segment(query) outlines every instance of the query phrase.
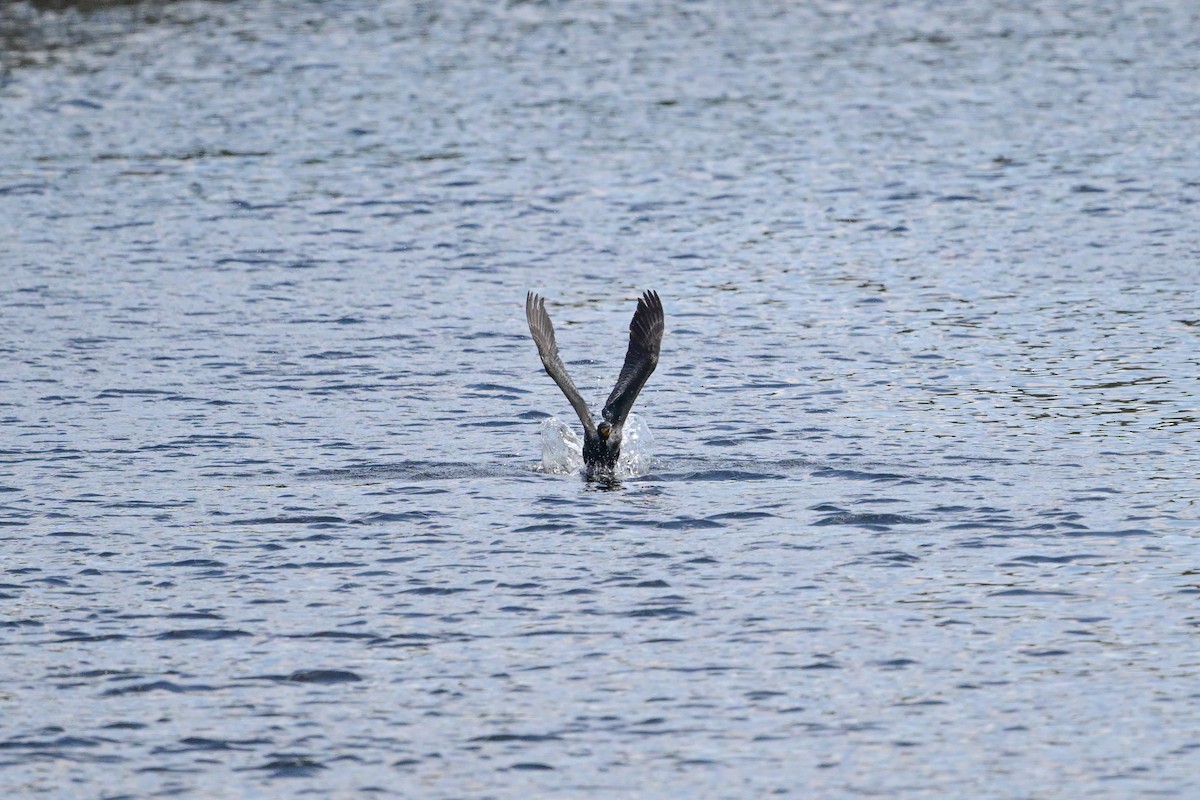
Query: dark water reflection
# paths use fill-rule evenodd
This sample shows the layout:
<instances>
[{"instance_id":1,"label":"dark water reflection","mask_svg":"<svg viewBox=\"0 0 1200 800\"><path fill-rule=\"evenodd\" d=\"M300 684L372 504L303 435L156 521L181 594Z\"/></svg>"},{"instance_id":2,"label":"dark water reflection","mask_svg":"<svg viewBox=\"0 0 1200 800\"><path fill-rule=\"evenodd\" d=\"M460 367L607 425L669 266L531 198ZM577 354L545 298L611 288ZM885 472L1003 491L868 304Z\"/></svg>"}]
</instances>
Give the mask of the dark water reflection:
<instances>
[{"instance_id":1,"label":"dark water reflection","mask_svg":"<svg viewBox=\"0 0 1200 800\"><path fill-rule=\"evenodd\" d=\"M7 82L11 69L55 63L75 63L74 53L63 52L71 48L103 46L106 41L110 47L123 47L126 38L144 27L169 22L174 25L187 25L203 12L204 3L175 0L10 0L0 5L0 78ZM232 0L205 0L209 2L228 2Z\"/></svg>"},{"instance_id":2,"label":"dark water reflection","mask_svg":"<svg viewBox=\"0 0 1200 800\"><path fill-rule=\"evenodd\" d=\"M174 3L160 20L5 65L0 112L0 536L4 537L0 785L16 796L110 796L404 793L431 797L630 794L641 796L1195 796L1198 344L1197 13L1189 4L887 6L670 3L359 3ZM637 406L656 438L649 471L608 488L538 471L541 421L571 411L542 371L522 316L527 289L553 296L560 343L583 393L594 401L611 387L634 296L647 287L661 291L669 322L660 364Z\"/></svg>"}]
</instances>

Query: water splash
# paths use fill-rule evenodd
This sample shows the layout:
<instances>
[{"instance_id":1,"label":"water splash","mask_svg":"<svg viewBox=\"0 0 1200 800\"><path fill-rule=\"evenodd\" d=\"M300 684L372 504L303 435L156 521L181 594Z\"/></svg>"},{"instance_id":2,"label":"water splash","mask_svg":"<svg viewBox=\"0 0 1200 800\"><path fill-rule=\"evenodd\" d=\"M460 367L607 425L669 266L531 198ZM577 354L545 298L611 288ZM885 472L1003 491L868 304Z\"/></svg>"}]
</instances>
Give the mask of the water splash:
<instances>
[{"instance_id":1,"label":"water splash","mask_svg":"<svg viewBox=\"0 0 1200 800\"><path fill-rule=\"evenodd\" d=\"M622 451L617 466L616 473L618 478L636 477L648 473L651 468L654 444L654 437L648 426L632 412L627 419L623 429Z\"/></svg>"},{"instance_id":2,"label":"water splash","mask_svg":"<svg viewBox=\"0 0 1200 800\"><path fill-rule=\"evenodd\" d=\"M578 433L562 421L555 417L550 417L542 421L541 428L542 452L541 471L550 474L570 474L579 472L583 470L582 441Z\"/></svg>"},{"instance_id":3,"label":"water splash","mask_svg":"<svg viewBox=\"0 0 1200 800\"><path fill-rule=\"evenodd\" d=\"M553 416L544 420L541 425L542 457L539 471L551 474L575 474L583 472L582 440L575 428ZM653 435L648 426L632 413L627 419L624 427L621 453L615 472L616 478L629 478L646 474L650 470L654 440Z\"/></svg>"}]
</instances>

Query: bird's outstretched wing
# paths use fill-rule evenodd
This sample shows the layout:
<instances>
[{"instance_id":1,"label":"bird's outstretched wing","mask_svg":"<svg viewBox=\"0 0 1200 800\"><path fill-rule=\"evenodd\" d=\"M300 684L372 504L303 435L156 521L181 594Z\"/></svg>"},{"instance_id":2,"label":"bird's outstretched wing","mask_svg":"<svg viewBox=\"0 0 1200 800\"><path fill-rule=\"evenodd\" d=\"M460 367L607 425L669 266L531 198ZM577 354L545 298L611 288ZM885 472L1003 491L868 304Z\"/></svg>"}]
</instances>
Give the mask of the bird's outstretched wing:
<instances>
[{"instance_id":1,"label":"bird's outstretched wing","mask_svg":"<svg viewBox=\"0 0 1200 800\"><path fill-rule=\"evenodd\" d=\"M630 324L630 339L625 361L615 386L604 407L602 414L604 419L614 425L623 425L639 393L657 365L664 328L664 314L660 298L655 291L648 291L639 299L637 308Z\"/></svg>"},{"instance_id":2,"label":"bird's outstretched wing","mask_svg":"<svg viewBox=\"0 0 1200 800\"><path fill-rule=\"evenodd\" d=\"M544 307L544 299L529 291L526 302L526 314L530 332L537 346L541 360L546 371L559 387L575 410L587 433L595 434L596 427L585 402L569 376L558 352L553 325Z\"/></svg>"}]
</instances>

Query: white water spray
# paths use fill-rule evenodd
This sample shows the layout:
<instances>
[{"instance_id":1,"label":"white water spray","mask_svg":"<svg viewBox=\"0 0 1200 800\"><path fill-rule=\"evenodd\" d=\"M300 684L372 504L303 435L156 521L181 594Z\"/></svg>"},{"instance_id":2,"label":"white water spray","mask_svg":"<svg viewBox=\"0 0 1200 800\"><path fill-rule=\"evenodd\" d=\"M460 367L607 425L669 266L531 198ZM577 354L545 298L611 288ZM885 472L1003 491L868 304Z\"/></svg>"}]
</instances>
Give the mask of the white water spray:
<instances>
[{"instance_id":1,"label":"white water spray","mask_svg":"<svg viewBox=\"0 0 1200 800\"><path fill-rule=\"evenodd\" d=\"M539 471L551 474L575 474L584 471L581 435L572 427L555 417L544 419L541 425L542 459ZM649 472L652 458L653 436L648 426L634 414L630 414L624 425L621 452L615 471L616 478L627 478L639 476Z\"/></svg>"}]
</instances>

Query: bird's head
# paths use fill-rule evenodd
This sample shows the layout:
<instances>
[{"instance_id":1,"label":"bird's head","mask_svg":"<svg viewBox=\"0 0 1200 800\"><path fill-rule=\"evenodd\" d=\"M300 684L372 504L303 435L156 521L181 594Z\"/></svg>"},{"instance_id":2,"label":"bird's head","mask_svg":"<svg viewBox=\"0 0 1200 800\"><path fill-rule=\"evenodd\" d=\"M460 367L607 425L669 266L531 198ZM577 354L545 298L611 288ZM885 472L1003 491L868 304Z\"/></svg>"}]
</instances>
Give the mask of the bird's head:
<instances>
[{"instance_id":1,"label":"bird's head","mask_svg":"<svg viewBox=\"0 0 1200 800\"><path fill-rule=\"evenodd\" d=\"M601 439L608 441L613 429L611 424L607 421L601 421L597 427L597 431Z\"/></svg>"}]
</instances>

